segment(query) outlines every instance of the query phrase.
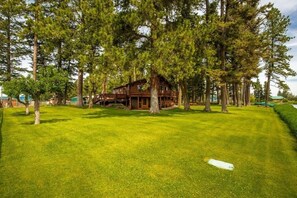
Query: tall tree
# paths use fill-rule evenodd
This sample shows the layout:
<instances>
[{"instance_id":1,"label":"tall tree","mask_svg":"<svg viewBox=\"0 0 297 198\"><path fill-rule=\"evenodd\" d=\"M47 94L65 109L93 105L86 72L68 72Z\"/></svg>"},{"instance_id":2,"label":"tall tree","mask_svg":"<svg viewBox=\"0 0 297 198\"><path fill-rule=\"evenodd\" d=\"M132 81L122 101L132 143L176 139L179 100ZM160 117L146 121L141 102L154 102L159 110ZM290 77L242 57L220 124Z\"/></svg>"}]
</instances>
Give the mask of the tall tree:
<instances>
[{"instance_id":1,"label":"tall tree","mask_svg":"<svg viewBox=\"0 0 297 198\"><path fill-rule=\"evenodd\" d=\"M27 52L26 47L21 39L20 40L19 33L21 32L23 24L22 22L25 8L25 0L2 0L0 3L0 36L1 40L0 51L0 72L2 75L1 81L9 81L18 74L24 69L19 66L21 58L25 56ZM8 104L12 107L11 97L9 94L9 100Z\"/></svg>"},{"instance_id":2,"label":"tall tree","mask_svg":"<svg viewBox=\"0 0 297 198\"><path fill-rule=\"evenodd\" d=\"M124 8L122 13L125 18L125 26L120 27L130 30L128 34L124 34L128 42L121 42L126 47L132 49L136 49L134 54L131 56L135 55L141 64L138 69L143 71L150 85L151 98L150 111L152 113L159 113L158 91L159 85L158 79L158 75L163 75L165 62L160 53L160 48L159 44L161 36L165 33L165 19L167 14L166 9L171 3L167 0L149 0L143 1L133 0L129 1L123 0L121 1L117 1L120 9Z\"/></svg>"},{"instance_id":3,"label":"tall tree","mask_svg":"<svg viewBox=\"0 0 297 198\"><path fill-rule=\"evenodd\" d=\"M218 18L216 15L216 11L217 3L216 1L210 2L209 0L205 0L205 8L204 31L203 42L201 43L203 47L202 49L204 49L202 55L203 53L204 58L202 72L205 73L205 79L206 83L205 92L205 106L204 111L209 112L211 111L210 101L211 87L211 79L217 79L217 73L215 67L217 61L216 52L216 41L218 37L216 30L216 23L218 22Z\"/></svg>"},{"instance_id":4,"label":"tall tree","mask_svg":"<svg viewBox=\"0 0 297 198\"><path fill-rule=\"evenodd\" d=\"M38 47L38 28L40 27L38 23L39 23L40 11L40 5L39 0L35 0L34 4L32 7L34 11L34 19L33 17L34 23L34 27L35 27L33 31L34 38L33 49L33 80L38 83L37 80L37 74L38 70L37 65ZM37 94L34 94L34 103L35 121L34 123L35 125L40 124L40 95L37 91Z\"/></svg>"},{"instance_id":5,"label":"tall tree","mask_svg":"<svg viewBox=\"0 0 297 198\"><path fill-rule=\"evenodd\" d=\"M262 8L258 8L258 1L245 0L240 2L236 1L231 1L232 5L229 14L230 21L232 21L232 25L230 25L228 38L230 38L228 43L229 43L228 49L229 53L229 60L231 64L231 73L229 73L229 80L233 85L234 89L233 93L235 101L233 102L240 106L243 100L244 105L249 105L250 101L250 92L251 78L257 77L260 71L259 64L261 53L261 46L259 30L260 25L259 14Z\"/></svg>"},{"instance_id":6,"label":"tall tree","mask_svg":"<svg viewBox=\"0 0 297 198\"><path fill-rule=\"evenodd\" d=\"M270 90L271 80L277 84L281 84L281 77L295 76L296 72L290 68L290 64L289 62L292 56L288 54L289 48L285 45L291 38L286 34L289 24L290 26L290 21L289 17L282 15L280 11L276 8L272 7L273 8L269 9L266 15L266 20L264 28L263 37L263 41L265 45L265 54L263 58L265 64L264 68L267 79L265 97L265 102L267 106L270 94Z\"/></svg>"},{"instance_id":7,"label":"tall tree","mask_svg":"<svg viewBox=\"0 0 297 198\"><path fill-rule=\"evenodd\" d=\"M220 33L219 52L220 68L222 72L221 80L220 84L221 90L221 111L224 112L228 112L227 105L227 97L228 97L226 80L227 62L226 58L227 48L227 40L228 18L230 2L230 0L220 0L220 20L219 29Z\"/></svg>"},{"instance_id":8,"label":"tall tree","mask_svg":"<svg viewBox=\"0 0 297 198\"><path fill-rule=\"evenodd\" d=\"M32 78L36 85L42 84L39 82L38 75L39 69L40 69L47 64L47 53L42 47L44 40L46 30L45 13L46 8L48 5L46 0L36 0L34 1L28 1L27 7L28 13L25 18L26 25L22 32L23 38L24 36L32 49L33 47L32 64L33 69L32 74ZM35 91L33 96L34 104L35 120L34 124L40 124L40 97L43 92Z\"/></svg>"},{"instance_id":9,"label":"tall tree","mask_svg":"<svg viewBox=\"0 0 297 198\"><path fill-rule=\"evenodd\" d=\"M48 6L43 9L47 12L46 16L44 20L47 28L43 33L44 41L43 48L50 56L49 65L55 65L61 72L66 71L70 78L73 73L73 64L72 62L73 46L72 40L75 33L73 26L73 22L74 17L73 8L71 4L72 0L59 0L55 1L51 0L52 1L47 1ZM67 95L68 91L69 83L66 83L64 88L61 89L54 93L57 99L57 104L66 104Z\"/></svg>"},{"instance_id":10,"label":"tall tree","mask_svg":"<svg viewBox=\"0 0 297 198\"><path fill-rule=\"evenodd\" d=\"M257 78L257 81L253 83L254 97L255 95L256 101L256 102L260 102L263 101L264 97L264 94L263 87L260 82L259 78Z\"/></svg>"}]
</instances>

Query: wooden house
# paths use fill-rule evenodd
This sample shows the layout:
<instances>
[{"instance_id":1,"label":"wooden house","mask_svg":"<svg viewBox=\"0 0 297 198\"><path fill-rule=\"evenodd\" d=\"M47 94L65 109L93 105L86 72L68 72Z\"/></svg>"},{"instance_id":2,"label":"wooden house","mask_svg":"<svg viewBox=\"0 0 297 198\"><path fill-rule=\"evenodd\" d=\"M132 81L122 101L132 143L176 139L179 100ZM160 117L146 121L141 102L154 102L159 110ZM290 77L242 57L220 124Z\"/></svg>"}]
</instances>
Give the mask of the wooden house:
<instances>
[{"instance_id":1,"label":"wooden house","mask_svg":"<svg viewBox=\"0 0 297 198\"><path fill-rule=\"evenodd\" d=\"M112 94L101 94L94 98L94 103L105 105L112 103L122 103L130 109L150 109L150 98L151 96L150 91L150 87L146 87L147 81L144 79L136 81L132 82L125 85L114 88ZM162 77L159 77L159 85L158 96L160 108L172 107L175 103L177 98L177 92L173 90L172 85Z\"/></svg>"},{"instance_id":2,"label":"wooden house","mask_svg":"<svg viewBox=\"0 0 297 198\"><path fill-rule=\"evenodd\" d=\"M0 107L8 107L9 101L9 99L7 95L3 94L1 94L0 99ZM13 98L11 99L12 105L13 106L18 106L21 104L16 100L18 99Z\"/></svg>"}]
</instances>

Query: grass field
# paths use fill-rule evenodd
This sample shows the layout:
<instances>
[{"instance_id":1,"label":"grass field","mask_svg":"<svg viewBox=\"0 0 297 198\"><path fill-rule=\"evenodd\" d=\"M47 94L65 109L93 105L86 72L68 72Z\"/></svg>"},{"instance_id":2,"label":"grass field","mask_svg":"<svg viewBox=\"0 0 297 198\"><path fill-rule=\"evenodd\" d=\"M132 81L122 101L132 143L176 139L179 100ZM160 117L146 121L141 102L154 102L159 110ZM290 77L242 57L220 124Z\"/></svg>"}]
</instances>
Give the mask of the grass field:
<instances>
[{"instance_id":1,"label":"grass field","mask_svg":"<svg viewBox=\"0 0 297 198\"><path fill-rule=\"evenodd\" d=\"M41 120L41 125L33 126L33 115L25 116L24 109L5 109L2 130L2 138L0 168L0 197L283 197L297 197L297 143L287 127L280 119L273 109L261 107L229 108L230 113L226 114L219 113L219 107L213 107L214 113L205 113L201 111L203 107L195 107L190 113L179 110L162 111L161 115L153 116L144 111L131 111L100 108L90 109L80 109L73 107L42 107ZM235 167L234 171L229 171L210 166L205 162L208 158L212 158L232 163Z\"/></svg>"}]
</instances>

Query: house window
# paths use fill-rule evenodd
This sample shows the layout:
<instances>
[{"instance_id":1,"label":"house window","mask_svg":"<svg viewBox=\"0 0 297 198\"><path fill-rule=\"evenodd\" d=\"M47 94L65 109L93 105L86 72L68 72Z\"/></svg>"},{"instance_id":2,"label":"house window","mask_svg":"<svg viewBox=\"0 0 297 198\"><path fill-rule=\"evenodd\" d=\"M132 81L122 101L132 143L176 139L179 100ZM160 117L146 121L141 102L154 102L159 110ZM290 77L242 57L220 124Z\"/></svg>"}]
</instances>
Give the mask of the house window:
<instances>
[{"instance_id":1,"label":"house window","mask_svg":"<svg viewBox=\"0 0 297 198\"><path fill-rule=\"evenodd\" d=\"M138 91L142 91L143 89L143 85L137 85L137 87Z\"/></svg>"}]
</instances>

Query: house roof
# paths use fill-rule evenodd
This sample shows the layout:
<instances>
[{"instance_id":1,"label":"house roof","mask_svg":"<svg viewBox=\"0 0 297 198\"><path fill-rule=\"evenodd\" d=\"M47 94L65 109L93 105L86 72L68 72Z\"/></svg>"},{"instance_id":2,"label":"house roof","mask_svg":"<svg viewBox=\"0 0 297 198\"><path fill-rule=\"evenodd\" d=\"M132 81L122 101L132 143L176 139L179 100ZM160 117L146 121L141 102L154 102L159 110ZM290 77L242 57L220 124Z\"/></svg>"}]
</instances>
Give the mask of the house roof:
<instances>
[{"instance_id":1,"label":"house roof","mask_svg":"<svg viewBox=\"0 0 297 198\"><path fill-rule=\"evenodd\" d=\"M130 83L127 83L127 84L116 87L112 90L114 90L126 87L130 84L131 85L135 84L136 83L140 83L141 82L146 83L146 79L139 79L141 80L134 81Z\"/></svg>"},{"instance_id":2,"label":"house roof","mask_svg":"<svg viewBox=\"0 0 297 198\"><path fill-rule=\"evenodd\" d=\"M119 86L114 88L113 90L120 89L121 88L128 87L129 84L131 85L139 83L145 83L148 81L145 79L139 79L141 80L137 80L130 83L124 84L126 85ZM159 75L159 79L161 79L165 81L171 86L171 84L163 77Z\"/></svg>"},{"instance_id":3,"label":"house roof","mask_svg":"<svg viewBox=\"0 0 297 198\"><path fill-rule=\"evenodd\" d=\"M273 100L281 100L285 98L282 96L271 96L270 98Z\"/></svg>"}]
</instances>

